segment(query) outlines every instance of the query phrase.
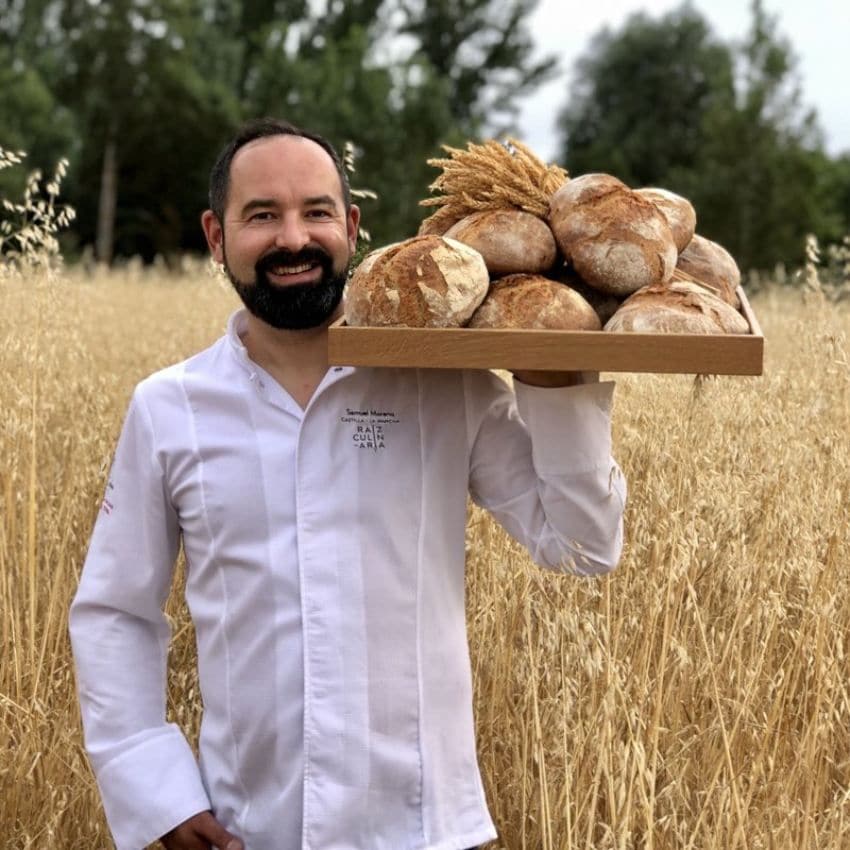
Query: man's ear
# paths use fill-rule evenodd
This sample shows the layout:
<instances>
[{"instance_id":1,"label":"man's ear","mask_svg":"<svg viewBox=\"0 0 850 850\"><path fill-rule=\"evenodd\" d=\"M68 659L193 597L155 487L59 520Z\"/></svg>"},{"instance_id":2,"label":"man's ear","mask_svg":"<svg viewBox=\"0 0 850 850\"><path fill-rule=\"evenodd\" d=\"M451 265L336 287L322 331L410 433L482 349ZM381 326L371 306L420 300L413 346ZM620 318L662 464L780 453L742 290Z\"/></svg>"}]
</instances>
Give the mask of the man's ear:
<instances>
[{"instance_id":1,"label":"man's ear","mask_svg":"<svg viewBox=\"0 0 850 850\"><path fill-rule=\"evenodd\" d=\"M351 205L347 217L347 233L351 252L355 252L359 230L359 225L361 213L359 207L355 205Z\"/></svg>"},{"instance_id":2,"label":"man's ear","mask_svg":"<svg viewBox=\"0 0 850 850\"><path fill-rule=\"evenodd\" d=\"M220 264L224 264L223 233L223 229L217 216L213 211L208 209L201 215L201 223L211 255L216 262Z\"/></svg>"}]
</instances>

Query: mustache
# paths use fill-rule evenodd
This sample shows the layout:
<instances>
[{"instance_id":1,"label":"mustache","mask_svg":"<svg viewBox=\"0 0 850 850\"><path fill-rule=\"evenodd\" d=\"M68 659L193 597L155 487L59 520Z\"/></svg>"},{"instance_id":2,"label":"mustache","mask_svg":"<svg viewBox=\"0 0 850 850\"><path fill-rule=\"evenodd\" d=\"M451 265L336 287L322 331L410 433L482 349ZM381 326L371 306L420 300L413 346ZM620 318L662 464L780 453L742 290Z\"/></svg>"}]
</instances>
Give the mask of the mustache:
<instances>
[{"instance_id":1,"label":"mustache","mask_svg":"<svg viewBox=\"0 0 850 850\"><path fill-rule=\"evenodd\" d=\"M255 270L258 275L265 275L274 267L282 265L289 266L318 263L326 272L333 268L333 259L328 252L318 246L308 246L297 252L293 252L283 249L276 250L260 258L255 265Z\"/></svg>"}]
</instances>

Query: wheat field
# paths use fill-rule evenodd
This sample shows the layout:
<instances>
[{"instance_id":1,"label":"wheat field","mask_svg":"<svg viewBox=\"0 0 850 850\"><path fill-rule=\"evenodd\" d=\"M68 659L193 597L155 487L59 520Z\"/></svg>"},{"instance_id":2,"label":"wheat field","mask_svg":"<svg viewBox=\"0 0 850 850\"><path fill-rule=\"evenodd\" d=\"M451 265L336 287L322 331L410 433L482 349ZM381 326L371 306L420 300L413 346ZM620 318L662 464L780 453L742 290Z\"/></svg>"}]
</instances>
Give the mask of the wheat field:
<instances>
[{"instance_id":1,"label":"wheat field","mask_svg":"<svg viewBox=\"0 0 850 850\"><path fill-rule=\"evenodd\" d=\"M613 574L593 581L538 571L486 516L472 510L468 526L468 623L473 656L479 753L503 850L696 850L850 848L850 445L850 310L813 295L774 286L752 298L767 339L765 373L761 378L619 375L615 406L615 451L630 484L626 551ZM136 380L199 349L219 336L235 297L200 265L175 276L131 266L119 271L0 278L0 763L0 847L98 850L112 846L82 747L67 633L67 615L123 413ZM168 605L175 629L169 682L171 714L194 735L199 709L193 665L193 635L180 599L178 585Z\"/></svg>"}]
</instances>

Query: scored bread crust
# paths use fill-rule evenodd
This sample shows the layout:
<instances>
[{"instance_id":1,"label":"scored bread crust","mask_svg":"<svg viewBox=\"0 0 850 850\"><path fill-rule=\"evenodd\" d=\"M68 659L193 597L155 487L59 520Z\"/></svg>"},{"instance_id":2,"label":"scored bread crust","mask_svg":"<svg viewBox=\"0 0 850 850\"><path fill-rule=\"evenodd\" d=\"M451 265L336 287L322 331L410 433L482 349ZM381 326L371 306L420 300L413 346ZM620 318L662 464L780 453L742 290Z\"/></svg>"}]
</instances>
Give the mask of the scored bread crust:
<instances>
[{"instance_id":1,"label":"scored bread crust","mask_svg":"<svg viewBox=\"0 0 850 850\"><path fill-rule=\"evenodd\" d=\"M635 192L613 176L602 174L586 174L568 181L552 196L548 220L560 249L579 275L589 286L614 295L628 295L644 286L666 283L672 276L678 254L667 220L654 203Z\"/></svg>"},{"instance_id":2,"label":"scored bread crust","mask_svg":"<svg viewBox=\"0 0 850 850\"><path fill-rule=\"evenodd\" d=\"M695 283L675 281L667 286L645 287L629 297L605 325L604 330L614 332L708 334L749 334L750 330L748 321L734 308Z\"/></svg>"},{"instance_id":3,"label":"scored bread crust","mask_svg":"<svg viewBox=\"0 0 850 850\"><path fill-rule=\"evenodd\" d=\"M736 308L740 307L740 298L736 292L741 280L740 271L732 255L719 244L697 234L678 257L677 268L711 290L720 298Z\"/></svg>"},{"instance_id":4,"label":"scored bread crust","mask_svg":"<svg viewBox=\"0 0 850 850\"><path fill-rule=\"evenodd\" d=\"M458 240L479 251L492 277L516 273L542 273L552 268L558 253L554 235L547 223L535 215L521 210L486 210L470 214L453 225L444 235Z\"/></svg>"},{"instance_id":5,"label":"scored bread crust","mask_svg":"<svg viewBox=\"0 0 850 850\"><path fill-rule=\"evenodd\" d=\"M676 248L679 253L683 251L693 238L696 226L696 213L695 209L689 200L671 191L656 187L647 187L635 190L640 196L652 201L664 216L671 230Z\"/></svg>"},{"instance_id":6,"label":"scored bread crust","mask_svg":"<svg viewBox=\"0 0 850 850\"><path fill-rule=\"evenodd\" d=\"M468 327L473 328L514 328L560 330L601 330L601 321L592 306L580 295L568 286L536 274L516 274L503 277L494 281L487 296L471 318Z\"/></svg>"},{"instance_id":7,"label":"scored bread crust","mask_svg":"<svg viewBox=\"0 0 850 850\"><path fill-rule=\"evenodd\" d=\"M351 326L458 327L465 325L486 294L489 286L489 276L483 259L477 251L453 239L434 235L414 237L371 252L357 268L346 286L344 302L345 321Z\"/></svg>"}]
</instances>

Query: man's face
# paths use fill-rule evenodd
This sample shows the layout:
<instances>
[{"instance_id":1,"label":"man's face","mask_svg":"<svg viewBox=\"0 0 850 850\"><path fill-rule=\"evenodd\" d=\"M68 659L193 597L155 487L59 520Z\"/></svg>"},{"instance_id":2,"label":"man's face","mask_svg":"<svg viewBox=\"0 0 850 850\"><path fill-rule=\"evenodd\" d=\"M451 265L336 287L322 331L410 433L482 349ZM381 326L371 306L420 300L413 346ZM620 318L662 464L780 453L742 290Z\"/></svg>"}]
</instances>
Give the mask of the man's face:
<instances>
[{"instance_id":1,"label":"man's face","mask_svg":"<svg viewBox=\"0 0 850 850\"><path fill-rule=\"evenodd\" d=\"M315 327L328 323L338 311L349 263L356 243L359 210L354 206L346 213L339 176L329 155L317 144L301 137L281 135L256 140L239 149L231 164L228 198L222 223L210 211L204 215L203 223L212 254L225 268L240 298L253 315L277 329L300 329Z\"/></svg>"}]
</instances>

